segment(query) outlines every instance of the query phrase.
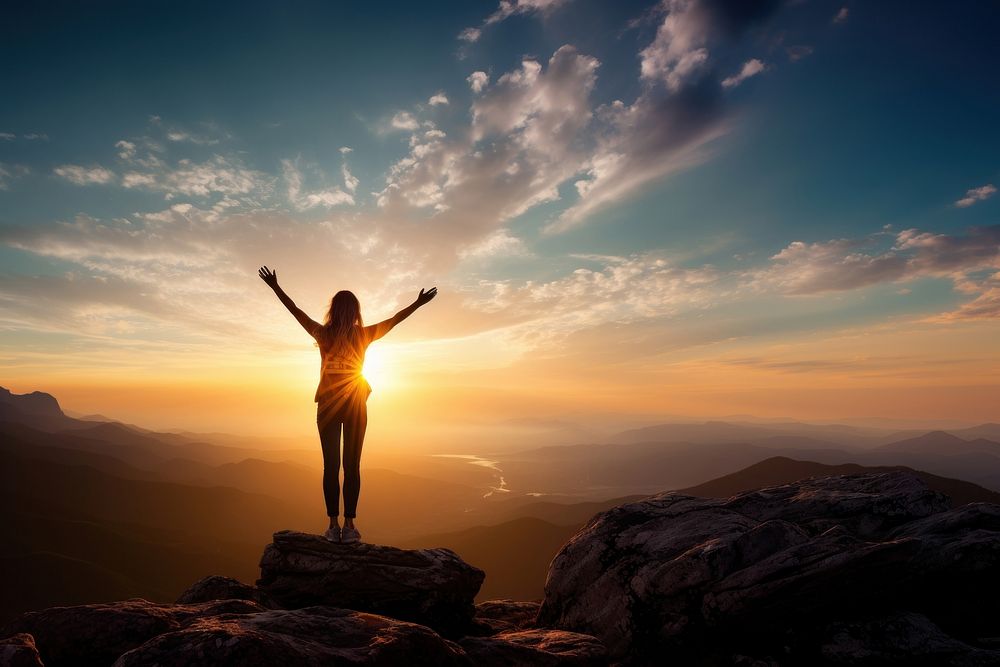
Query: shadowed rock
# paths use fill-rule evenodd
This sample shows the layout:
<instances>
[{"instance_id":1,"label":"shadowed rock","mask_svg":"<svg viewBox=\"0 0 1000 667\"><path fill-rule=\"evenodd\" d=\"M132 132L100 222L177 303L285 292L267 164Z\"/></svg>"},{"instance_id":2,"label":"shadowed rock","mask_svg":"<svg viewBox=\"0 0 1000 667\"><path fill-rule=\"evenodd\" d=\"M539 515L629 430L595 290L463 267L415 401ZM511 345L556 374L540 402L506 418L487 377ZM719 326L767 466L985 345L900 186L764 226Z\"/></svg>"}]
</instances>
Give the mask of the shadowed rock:
<instances>
[{"instance_id":1,"label":"shadowed rock","mask_svg":"<svg viewBox=\"0 0 1000 667\"><path fill-rule=\"evenodd\" d=\"M19 633L0 640L0 667L44 667L32 635L25 633Z\"/></svg>"},{"instance_id":2,"label":"shadowed rock","mask_svg":"<svg viewBox=\"0 0 1000 667\"><path fill-rule=\"evenodd\" d=\"M535 667L601 667L609 664L606 650L599 640L588 635L549 629L533 629L500 633L491 637L467 637L458 641L472 663L480 667L517 667L528 665Z\"/></svg>"},{"instance_id":3,"label":"shadowed rock","mask_svg":"<svg viewBox=\"0 0 1000 667\"><path fill-rule=\"evenodd\" d=\"M274 609L279 607L268 595L255 587L241 582L233 578L217 575L211 575L200 580L187 589L177 600L177 604L189 604L219 600L243 599L255 602L266 608Z\"/></svg>"},{"instance_id":4,"label":"shadowed rock","mask_svg":"<svg viewBox=\"0 0 1000 667\"><path fill-rule=\"evenodd\" d=\"M875 665L896 664L965 667L996 665L1000 664L1000 651L977 648L951 637L924 615L912 613L902 613L851 623L838 623L830 627L821 648L824 663L835 665Z\"/></svg>"},{"instance_id":5,"label":"shadowed rock","mask_svg":"<svg viewBox=\"0 0 1000 667\"><path fill-rule=\"evenodd\" d=\"M255 612L264 610L251 601L237 600L218 601L192 605L159 604L140 599L134 599L115 603L57 607L23 614L0 631L0 637L16 633L29 633L33 636L41 658L46 667L76 667L92 665L105 667L114 662L123 653L142 644L154 636L179 629L200 618L222 614Z\"/></svg>"},{"instance_id":6,"label":"shadowed rock","mask_svg":"<svg viewBox=\"0 0 1000 667\"><path fill-rule=\"evenodd\" d=\"M976 504L948 511L948 501L908 472L823 477L741 494L727 500L695 498L670 492L599 514L558 553L550 569L537 624L595 635L607 645L613 659L641 665L665 657L681 660L714 660L724 664L739 653L748 659L809 662L818 658L818 628L876 613L907 610L948 616L942 626L953 632L969 619L950 612L974 609L999 592L987 573L1000 565L1000 507ZM966 631L988 636L996 615L987 615L982 627L964 626Z\"/></svg>"},{"instance_id":7,"label":"shadowed rock","mask_svg":"<svg viewBox=\"0 0 1000 667\"><path fill-rule=\"evenodd\" d=\"M483 627L488 628L487 634L493 635L502 632L527 629L533 627L540 606L540 602L526 601L516 601L507 599L491 600L476 604L475 609L475 620Z\"/></svg>"},{"instance_id":8,"label":"shadowed rock","mask_svg":"<svg viewBox=\"0 0 1000 667\"><path fill-rule=\"evenodd\" d=\"M191 667L201 665L217 667L271 667L277 665L295 665L299 667L318 667L338 665L406 665L434 667L468 666L469 662L461 649L425 627L380 616L343 609L315 607L296 610L273 610L250 614L232 614L200 619L180 630L163 634L124 654L114 663L114 667L135 667L151 665L162 667Z\"/></svg>"},{"instance_id":9,"label":"shadowed rock","mask_svg":"<svg viewBox=\"0 0 1000 667\"><path fill-rule=\"evenodd\" d=\"M473 600L485 577L484 571L467 564L449 549L404 550L381 545L332 543L321 536L289 531L281 531L274 534L272 543L267 546L261 558L261 576L256 585L284 608L291 609L319 605L333 606L380 614L427 625L447 636L459 636L470 625L474 614Z\"/></svg>"}]
</instances>

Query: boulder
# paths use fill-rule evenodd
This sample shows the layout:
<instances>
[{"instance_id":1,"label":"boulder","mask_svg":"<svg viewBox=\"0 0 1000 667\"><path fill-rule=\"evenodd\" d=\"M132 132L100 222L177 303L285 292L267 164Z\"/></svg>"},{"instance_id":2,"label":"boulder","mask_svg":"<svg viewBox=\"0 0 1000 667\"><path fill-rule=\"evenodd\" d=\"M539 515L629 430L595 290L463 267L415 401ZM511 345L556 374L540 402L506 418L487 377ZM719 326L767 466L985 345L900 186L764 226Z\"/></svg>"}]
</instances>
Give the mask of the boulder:
<instances>
[{"instance_id":1,"label":"boulder","mask_svg":"<svg viewBox=\"0 0 1000 667\"><path fill-rule=\"evenodd\" d=\"M984 505L948 510L948 498L930 490L911 472L895 472L818 478L740 494L727 500L697 498L669 492L596 515L556 556L550 567L537 625L593 635L602 640L614 660L637 664L664 660L732 662L737 654L746 664L790 661L808 664L819 655L819 630L834 622L849 622L870 614L918 611L939 622L938 611L948 616L938 623L947 631L996 636L995 614L976 627L962 624L967 618L949 614L960 606L968 612L995 595L997 584L972 585L1000 563L1000 507ZM964 596L946 598L949 588L960 584Z\"/></svg>"},{"instance_id":2,"label":"boulder","mask_svg":"<svg viewBox=\"0 0 1000 667\"><path fill-rule=\"evenodd\" d=\"M31 634L45 667L81 667L90 665L105 667L115 661L120 655L158 635L179 629L200 618L229 613L244 613L262 611L262 607L253 602L242 600L217 601L192 605L158 604L140 598L113 603L58 607L23 614L0 631L0 637L22 632Z\"/></svg>"},{"instance_id":3,"label":"boulder","mask_svg":"<svg viewBox=\"0 0 1000 667\"><path fill-rule=\"evenodd\" d=\"M402 665L441 667L471 665L462 649L423 626L356 611L326 607L314 607L295 610L272 610L248 614L231 614L201 618L182 629L162 634L127 652L114 663L114 667L144 667L151 664L160 667L271 667L275 665L295 665L299 667Z\"/></svg>"},{"instance_id":4,"label":"boulder","mask_svg":"<svg viewBox=\"0 0 1000 667\"><path fill-rule=\"evenodd\" d=\"M519 667L525 665L536 667L602 667L609 664L607 651L600 641L590 635L549 629L534 629L499 633L490 637L465 637L458 642L476 667Z\"/></svg>"},{"instance_id":5,"label":"boulder","mask_svg":"<svg viewBox=\"0 0 1000 667\"><path fill-rule=\"evenodd\" d=\"M462 635L472 621L475 610L473 602L485 576L483 571L468 564L447 548L408 550L372 544L343 544L331 542L317 535L288 531L274 533L272 543L266 547L260 562L261 574L257 587L285 609L323 605L369 612L426 625L449 637Z\"/></svg>"},{"instance_id":6,"label":"boulder","mask_svg":"<svg viewBox=\"0 0 1000 667\"><path fill-rule=\"evenodd\" d=\"M18 633L0 640L0 667L44 667L32 635L25 633Z\"/></svg>"},{"instance_id":7,"label":"boulder","mask_svg":"<svg viewBox=\"0 0 1000 667\"><path fill-rule=\"evenodd\" d=\"M177 604L189 604L219 600L241 599L255 602L266 608L274 609L279 607L267 594L253 586L241 582L233 578L217 575L211 575L200 580L187 589L177 600Z\"/></svg>"}]
</instances>

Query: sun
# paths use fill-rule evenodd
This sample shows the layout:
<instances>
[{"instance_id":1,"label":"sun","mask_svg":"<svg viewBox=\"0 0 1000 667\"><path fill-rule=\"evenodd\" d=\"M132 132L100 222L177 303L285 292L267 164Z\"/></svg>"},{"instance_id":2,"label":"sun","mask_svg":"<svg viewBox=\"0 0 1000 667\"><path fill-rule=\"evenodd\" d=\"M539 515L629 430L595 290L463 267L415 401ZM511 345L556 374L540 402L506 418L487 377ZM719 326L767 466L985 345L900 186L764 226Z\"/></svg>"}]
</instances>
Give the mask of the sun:
<instances>
[{"instance_id":1,"label":"sun","mask_svg":"<svg viewBox=\"0 0 1000 667\"><path fill-rule=\"evenodd\" d=\"M383 347L371 347L366 352L365 359L362 370L362 374L374 388L384 388L392 385L391 376L392 374L388 356Z\"/></svg>"}]
</instances>

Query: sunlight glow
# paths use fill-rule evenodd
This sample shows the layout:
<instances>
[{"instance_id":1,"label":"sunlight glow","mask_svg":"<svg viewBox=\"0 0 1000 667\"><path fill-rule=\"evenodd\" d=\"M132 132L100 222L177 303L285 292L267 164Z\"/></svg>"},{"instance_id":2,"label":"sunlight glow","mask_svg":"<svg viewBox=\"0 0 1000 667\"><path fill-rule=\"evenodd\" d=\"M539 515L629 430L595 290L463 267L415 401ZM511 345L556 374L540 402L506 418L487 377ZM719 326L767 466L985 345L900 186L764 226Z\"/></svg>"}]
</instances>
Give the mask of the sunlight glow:
<instances>
[{"instance_id":1,"label":"sunlight glow","mask_svg":"<svg viewBox=\"0 0 1000 667\"><path fill-rule=\"evenodd\" d=\"M393 372L390 355L386 354L385 348L380 346L372 346L366 352L365 359L362 370L363 375L373 387L383 389L393 386Z\"/></svg>"}]
</instances>

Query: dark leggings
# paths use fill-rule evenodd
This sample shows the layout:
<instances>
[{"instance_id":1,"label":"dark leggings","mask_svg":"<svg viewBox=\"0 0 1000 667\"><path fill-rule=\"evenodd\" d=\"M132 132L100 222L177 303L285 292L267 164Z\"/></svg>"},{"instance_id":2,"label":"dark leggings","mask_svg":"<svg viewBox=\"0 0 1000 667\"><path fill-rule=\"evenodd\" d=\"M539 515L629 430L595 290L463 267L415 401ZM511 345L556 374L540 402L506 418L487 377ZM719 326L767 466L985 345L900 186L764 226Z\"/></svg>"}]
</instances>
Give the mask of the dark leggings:
<instances>
[{"instance_id":1,"label":"dark leggings","mask_svg":"<svg viewBox=\"0 0 1000 667\"><path fill-rule=\"evenodd\" d=\"M344 517L355 518L360 491L360 461L367 423L366 405L361 401L353 409L345 411L319 428L320 437L324 461L323 484L324 497L328 516L334 517L339 515L340 482L339 477L341 461L340 442L341 430L343 426L344 508Z\"/></svg>"}]
</instances>

